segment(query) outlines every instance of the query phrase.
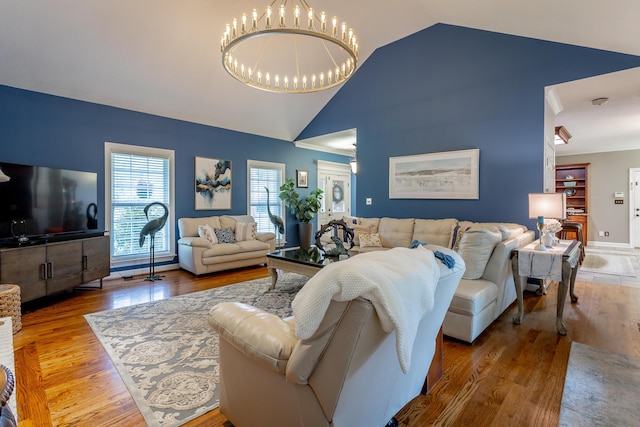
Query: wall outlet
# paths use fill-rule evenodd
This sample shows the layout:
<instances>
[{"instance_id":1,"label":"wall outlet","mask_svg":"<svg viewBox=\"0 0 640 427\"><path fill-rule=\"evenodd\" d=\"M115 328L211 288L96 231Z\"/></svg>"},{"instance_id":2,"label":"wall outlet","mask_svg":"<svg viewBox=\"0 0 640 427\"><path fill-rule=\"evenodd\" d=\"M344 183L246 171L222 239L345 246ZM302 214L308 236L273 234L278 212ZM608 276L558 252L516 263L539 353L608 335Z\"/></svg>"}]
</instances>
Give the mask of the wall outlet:
<instances>
[{"instance_id":1,"label":"wall outlet","mask_svg":"<svg viewBox=\"0 0 640 427\"><path fill-rule=\"evenodd\" d=\"M365 201L366 205L372 205L372 198L368 197L367 197Z\"/></svg>"}]
</instances>

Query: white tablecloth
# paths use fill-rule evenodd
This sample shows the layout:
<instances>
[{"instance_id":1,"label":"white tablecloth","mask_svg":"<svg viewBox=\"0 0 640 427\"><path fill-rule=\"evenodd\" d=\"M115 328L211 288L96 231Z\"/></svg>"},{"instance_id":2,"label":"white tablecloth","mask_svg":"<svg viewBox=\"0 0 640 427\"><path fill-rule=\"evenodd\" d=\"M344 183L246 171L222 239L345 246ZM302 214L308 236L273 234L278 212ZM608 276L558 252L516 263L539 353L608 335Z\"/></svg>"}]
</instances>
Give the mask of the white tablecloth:
<instances>
[{"instance_id":1,"label":"white tablecloth","mask_svg":"<svg viewBox=\"0 0 640 427\"><path fill-rule=\"evenodd\" d=\"M572 249L571 245L574 241L565 240L561 240L559 244L550 248L545 251L535 250L538 240L518 250L518 274L522 277L526 277L543 279L546 278L559 281L562 279L562 269L563 255Z\"/></svg>"}]
</instances>

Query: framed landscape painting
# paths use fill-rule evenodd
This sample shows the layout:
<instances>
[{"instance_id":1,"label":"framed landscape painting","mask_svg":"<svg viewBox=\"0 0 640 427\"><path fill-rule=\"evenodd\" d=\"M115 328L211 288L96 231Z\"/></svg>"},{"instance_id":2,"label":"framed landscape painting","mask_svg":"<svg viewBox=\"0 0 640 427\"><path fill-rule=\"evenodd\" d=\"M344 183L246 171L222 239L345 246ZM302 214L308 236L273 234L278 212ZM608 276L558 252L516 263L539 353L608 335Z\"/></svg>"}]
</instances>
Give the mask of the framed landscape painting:
<instances>
[{"instance_id":1,"label":"framed landscape painting","mask_svg":"<svg viewBox=\"0 0 640 427\"><path fill-rule=\"evenodd\" d=\"M464 150L394 157L389 158L389 197L397 199L479 199L479 149Z\"/></svg>"},{"instance_id":2,"label":"framed landscape painting","mask_svg":"<svg viewBox=\"0 0 640 427\"><path fill-rule=\"evenodd\" d=\"M227 210L231 209L231 192L232 188L231 173L231 160L225 160L201 157L195 156L195 210Z\"/></svg>"}]
</instances>

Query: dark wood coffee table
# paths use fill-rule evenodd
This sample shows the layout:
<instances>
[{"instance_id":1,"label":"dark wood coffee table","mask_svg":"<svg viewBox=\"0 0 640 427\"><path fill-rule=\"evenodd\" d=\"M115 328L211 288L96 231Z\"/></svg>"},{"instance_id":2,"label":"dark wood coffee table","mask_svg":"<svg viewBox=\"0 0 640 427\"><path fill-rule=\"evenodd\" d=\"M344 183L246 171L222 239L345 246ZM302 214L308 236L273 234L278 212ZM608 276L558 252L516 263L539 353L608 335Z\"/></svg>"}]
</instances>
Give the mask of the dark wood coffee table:
<instances>
[{"instance_id":1,"label":"dark wood coffee table","mask_svg":"<svg viewBox=\"0 0 640 427\"><path fill-rule=\"evenodd\" d=\"M315 246L305 249L300 248L294 249L285 249L273 252L267 254L267 267L272 278L272 283L270 289L274 289L278 278L277 269L287 272L294 272L308 277L312 277L322 268L331 263L336 262L341 259L337 257L326 257L320 249Z\"/></svg>"}]
</instances>

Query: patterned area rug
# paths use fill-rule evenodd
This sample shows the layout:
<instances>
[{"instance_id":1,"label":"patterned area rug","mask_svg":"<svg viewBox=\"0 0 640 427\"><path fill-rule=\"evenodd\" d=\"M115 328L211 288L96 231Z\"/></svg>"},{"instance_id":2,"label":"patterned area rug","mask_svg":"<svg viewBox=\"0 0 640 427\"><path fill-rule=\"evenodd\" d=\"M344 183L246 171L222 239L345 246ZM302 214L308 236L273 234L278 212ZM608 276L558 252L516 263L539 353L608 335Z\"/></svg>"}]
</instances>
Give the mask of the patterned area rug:
<instances>
[{"instance_id":1,"label":"patterned area rug","mask_svg":"<svg viewBox=\"0 0 640 427\"><path fill-rule=\"evenodd\" d=\"M207 323L209 309L221 301L241 301L283 317L291 315L291 300L309 278L288 272L280 275L275 290L269 291L271 278L259 279L148 303L86 315L86 319L110 357L149 426L179 426L217 407L219 403L218 360L218 336Z\"/></svg>"},{"instance_id":2,"label":"patterned area rug","mask_svg":"<svg viewBox=\"0 0 640 427\"><path fill-rule=\"evenodd\" d=\"M636 276L630 256L619 255L599 254L587 254L580 269L584 271L602 274L621 276L635 277Z\"/></svg>"},{"instance_id":3,"label":"patterned area rug","mask_svg":"<svg viewBox=\"0 0 640 427\"><path fill-rule=\"evenodd\" d=\"M584 345L576 342L572 342L562 398L559 427L590 426L637 426L640 419L640 408L638 404L638 390L640 386L640 358L629 356Z\"/></svg>"}]
</instances>

